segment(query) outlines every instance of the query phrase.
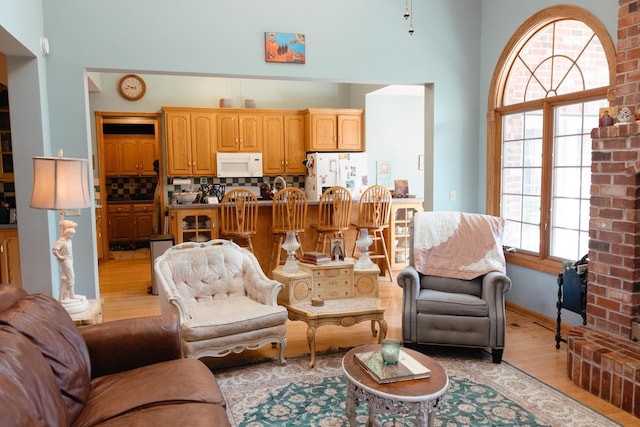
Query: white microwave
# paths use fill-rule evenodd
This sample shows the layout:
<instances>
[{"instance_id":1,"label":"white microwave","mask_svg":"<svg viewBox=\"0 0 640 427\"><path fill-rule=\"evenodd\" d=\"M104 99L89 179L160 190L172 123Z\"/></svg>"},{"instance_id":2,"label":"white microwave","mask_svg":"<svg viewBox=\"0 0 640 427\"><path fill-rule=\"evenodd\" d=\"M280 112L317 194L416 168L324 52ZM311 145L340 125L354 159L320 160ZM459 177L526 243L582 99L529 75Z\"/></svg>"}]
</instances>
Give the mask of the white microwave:
<instances>
[{"instance_id":1,"label":"white microwave","mask_svg":"<svg viewBox=\"0 0 640 427\"><path fill-rule=\"evenodd\" d=\"M217 177L261 177L263 174L262 153L217 153Z\"/></svg>"}]
</instances>

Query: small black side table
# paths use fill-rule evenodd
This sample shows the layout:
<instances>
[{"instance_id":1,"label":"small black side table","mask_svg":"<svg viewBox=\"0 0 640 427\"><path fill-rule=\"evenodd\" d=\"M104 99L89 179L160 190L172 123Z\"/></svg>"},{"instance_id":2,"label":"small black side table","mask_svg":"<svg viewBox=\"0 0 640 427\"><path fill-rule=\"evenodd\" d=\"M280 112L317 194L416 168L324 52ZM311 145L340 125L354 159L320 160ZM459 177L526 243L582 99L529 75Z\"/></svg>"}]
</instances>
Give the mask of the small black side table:
<instances>
[{"instance_id":1,"label":"small black side table","mask_svg":"<svg viewBox=\"0 0 640 427\"><path fill-rule=\"evenodd\" d=\"M558 299L556 305L557 309L556 342L556 349L559 349L561 341L566 343L567 341L561 337L561 313L563 308L581 315L583 319L583 325L586 325L587 280L588 272L586 266L579 266L583 268L579 274L575 267L567 269L564 273L560 273L557 280L558 286Z\"/></svg>"}]
</instances>

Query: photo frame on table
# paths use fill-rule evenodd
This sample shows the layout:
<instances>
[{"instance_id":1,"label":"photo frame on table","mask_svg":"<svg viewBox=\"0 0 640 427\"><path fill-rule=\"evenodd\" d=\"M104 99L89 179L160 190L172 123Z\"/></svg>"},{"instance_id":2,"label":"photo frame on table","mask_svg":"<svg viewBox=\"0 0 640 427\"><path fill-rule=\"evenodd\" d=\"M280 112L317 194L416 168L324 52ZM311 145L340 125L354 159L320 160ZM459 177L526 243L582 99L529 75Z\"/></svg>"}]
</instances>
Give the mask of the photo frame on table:
<instances>
[{"instance_id":1,"label":"photo frame on table","mask_svg":"<svg viewBox=\"0 0 640 427\"><path fill-rule=\"evenodd\" d=\"M330 257L332 261L338 260L343 261L345 258L345 239L338 237L334 237L330 239Z\"/></svg>"},{"instance_id":2,"label":"photo frame on table","mask_svg":"<svg viewBox=\"0 0 640 427\"><path fill-rule=\"evenodd\" d=\"M265 32L264 40L265 46L265 62L283 63L305 64L306 58L305 35L296 33Z\"/></svg>"}]
</instances>

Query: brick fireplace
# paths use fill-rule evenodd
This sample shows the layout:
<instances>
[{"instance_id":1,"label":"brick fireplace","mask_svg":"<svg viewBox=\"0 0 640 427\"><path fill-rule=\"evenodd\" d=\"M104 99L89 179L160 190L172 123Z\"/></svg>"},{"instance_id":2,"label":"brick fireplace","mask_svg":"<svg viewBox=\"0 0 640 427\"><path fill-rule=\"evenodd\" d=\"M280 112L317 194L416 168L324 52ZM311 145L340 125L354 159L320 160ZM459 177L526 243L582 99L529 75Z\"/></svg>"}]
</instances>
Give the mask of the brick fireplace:
<instances>
[{"instance_id":1,"label":"brick fireplace","mask_svg":"<svg viewBox=\"0 0 640 427\"><path fill-rule=\"evenodd\" d=\"M592 180L591 189L589 270L587 312L587 327L573 328L568 337L568 374L576 384L640 418L640 345L632 340L632 331L640 317L640 123L631 123L592 130ZM640 112L640 1L619 0L615 103L618 107L627 106Z\"/></svg>"}]
</instances>

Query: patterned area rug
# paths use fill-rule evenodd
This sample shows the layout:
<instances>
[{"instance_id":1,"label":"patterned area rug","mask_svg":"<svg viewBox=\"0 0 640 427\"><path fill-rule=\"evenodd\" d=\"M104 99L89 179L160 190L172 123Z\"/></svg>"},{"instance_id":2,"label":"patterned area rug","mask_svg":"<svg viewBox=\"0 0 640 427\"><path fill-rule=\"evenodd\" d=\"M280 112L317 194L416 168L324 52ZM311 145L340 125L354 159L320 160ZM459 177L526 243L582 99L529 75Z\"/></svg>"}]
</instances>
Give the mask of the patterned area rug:
<instances>
[{"instance_id":1,"label":"patterned area rug","mask_svg":"<svg viewBox=\"0 0 640 427\"><path fill-rule=\"evenodd\" d=\"M450 382L446 400L436 414L435 426L591 426L595 427L618 426L618 424L505 362L498 365L492 363L490 355L483 351L470 355L428 353L443 366L449 376ZM239 427L286 426L348 426L345 411L345 387L341 365L343 352L318 356L315 369L307 370L308 357L289 359L287 366L280 366L275 361L214 372L228 403L228 413L233 425ZM383 427L413 425L413 417L398 417L382 416L377 418ZM357 413L358 425L366 425L367 409L361 404Z\"/></svg>"}]
</instances>

